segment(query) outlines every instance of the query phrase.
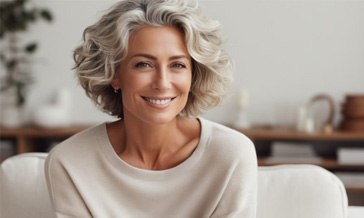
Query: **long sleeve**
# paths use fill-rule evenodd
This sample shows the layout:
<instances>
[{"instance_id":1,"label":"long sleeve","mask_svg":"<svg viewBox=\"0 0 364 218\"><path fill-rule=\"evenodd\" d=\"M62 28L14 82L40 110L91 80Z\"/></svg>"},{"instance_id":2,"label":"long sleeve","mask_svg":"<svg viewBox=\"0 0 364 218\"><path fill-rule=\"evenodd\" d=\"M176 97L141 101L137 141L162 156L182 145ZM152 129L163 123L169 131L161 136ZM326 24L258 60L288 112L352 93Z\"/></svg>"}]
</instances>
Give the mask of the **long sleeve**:
<instances>
[{"instance_id":1,"label":"long sleeve","mask_svg":"<svg viewBox=\"0 0 364 218\"><path fill-rule=\"evenodd\" d=\"M237 165L231 176L221 199L216 209L211 217L214 218L256 218L257 196L257 162L255 150L253 143L244 146L247 147L241 155L243 155L242 158Z\"/></svg>"},{"instance_id":2,"label":"long sleeve","mask_svg":"<svg viewBox=\"0 0 364 218\"><path fill-rule=\"evenodd\" d=\"M55 214L57 218L64 218L79 217L86 218L91 216L85 204L69 174L68 174L60 161L54 158L54 156L51 152L46 161L45 168L45 172L48 188L50 195L52 203L54 207Z\"/></svg>"}]
</instances>

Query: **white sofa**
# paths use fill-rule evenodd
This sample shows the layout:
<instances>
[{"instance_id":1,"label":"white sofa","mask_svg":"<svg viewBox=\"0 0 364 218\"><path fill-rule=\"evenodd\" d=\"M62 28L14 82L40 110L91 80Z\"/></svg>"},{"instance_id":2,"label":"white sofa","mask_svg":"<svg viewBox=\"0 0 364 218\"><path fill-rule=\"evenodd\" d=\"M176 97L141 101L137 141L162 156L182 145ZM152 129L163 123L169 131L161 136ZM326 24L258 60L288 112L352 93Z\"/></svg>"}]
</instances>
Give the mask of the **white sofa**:
<instances>
[{"instance_id":1,"label":"white sofa","mask_svg":"<svg viewBox=\"0 0 364 218\"><path fill-rule=\"evenodd\" d=\"M343 184L335 175L324 169L313 165L282 165L271 167L259 167L258 199L257 218L364 218L364 207L348 207L347 196ZM43 168L47 153L26 153L9 158L1 164L0 177L0 188L1 193L0 218L53 218L52 209L46 186Z\"/></svg>"}]
</instances>

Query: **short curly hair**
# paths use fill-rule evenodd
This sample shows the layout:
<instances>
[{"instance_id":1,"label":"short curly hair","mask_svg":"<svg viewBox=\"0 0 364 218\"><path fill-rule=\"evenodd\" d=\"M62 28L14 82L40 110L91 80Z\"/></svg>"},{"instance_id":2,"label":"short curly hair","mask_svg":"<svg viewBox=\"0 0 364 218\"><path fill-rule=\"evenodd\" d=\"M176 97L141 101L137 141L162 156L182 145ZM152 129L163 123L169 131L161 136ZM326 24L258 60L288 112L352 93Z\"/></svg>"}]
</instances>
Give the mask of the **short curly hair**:
<instances>
[{"instance_id":1,"label":"short curly hair","mask_svg":"<svg viewBox=\"0 0 364 218\"><path fill-rule=\"evenodd\" d=\"M120 64L127 55L129 37L136 30L146 26L173 26L178 28L184 35L187 49L192 58L193 65L191 90L186 105L181 114L188 116L197 116L220 103L227 92L228 85L231 80L232 68L231 60L222 47L222 40L220 36L220 24L216 21L204 16L198 7L198 3L184 0L123 0L115 4L99 21L83 30L83 43L75 49L74 54L76 75L80 84L84 88L86 93L101 110L113 116L123 117L123 107L121 99L121 93L115 93L111 85Z\"/></svg>"}]
</instances>

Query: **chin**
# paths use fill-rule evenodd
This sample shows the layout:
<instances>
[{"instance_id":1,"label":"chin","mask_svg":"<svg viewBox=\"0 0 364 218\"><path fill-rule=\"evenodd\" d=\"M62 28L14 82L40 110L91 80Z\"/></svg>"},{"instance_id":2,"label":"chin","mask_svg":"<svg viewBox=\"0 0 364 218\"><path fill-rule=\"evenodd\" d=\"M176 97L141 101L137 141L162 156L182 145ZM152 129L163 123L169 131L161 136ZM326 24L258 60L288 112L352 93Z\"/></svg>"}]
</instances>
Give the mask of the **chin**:
<instances>
[{"instance_id":1,"label":"chin","mask_svg":"<svg viewBox=\"0 0 364 218\"><path fill-rule=\"evenodd\" d=\"M176 115L160 114L162 115L151 116L144 120L147 122L151 124L158 125L167 124L173 122L178 116L178 114Z\"/></svg>"},{"instance_id":2,"label":"chin","mask_svg":"<svg viewBox=\"0 0 364 218\"><path fill-rule=\"evenodd\" d=\"M183 107L178 107L161 110L152 110L149 108L146 109L142 107L139 107L139 110L129 110L125 108L124 109L124 114L125 118L131 121L133 121L133 120L138 123L144 123L148 125L161 125L170 123L175 121L180 115L180 113L183 109Z\"/></svg>"}]
</instances>

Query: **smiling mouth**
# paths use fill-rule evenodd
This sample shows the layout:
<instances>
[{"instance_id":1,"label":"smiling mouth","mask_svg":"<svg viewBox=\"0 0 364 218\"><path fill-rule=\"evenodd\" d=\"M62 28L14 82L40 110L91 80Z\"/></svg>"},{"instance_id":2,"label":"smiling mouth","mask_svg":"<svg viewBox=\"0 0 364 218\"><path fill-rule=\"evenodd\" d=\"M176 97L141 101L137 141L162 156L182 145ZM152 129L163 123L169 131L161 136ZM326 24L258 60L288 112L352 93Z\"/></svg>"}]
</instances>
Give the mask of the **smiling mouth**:
<instances>
[{"instance_id":1,"label":"smiling mouth","mask_svg":"<svg viewBox=\"0 0 364 218\"><path fill-rule=\"evenodd\" d=\"M141 97L148 102L153 103L151 104L162 105L166 105L168 104L176 98L176 97L169 98L157 99L146 97Z\"/></svg>"}]
</instances>

